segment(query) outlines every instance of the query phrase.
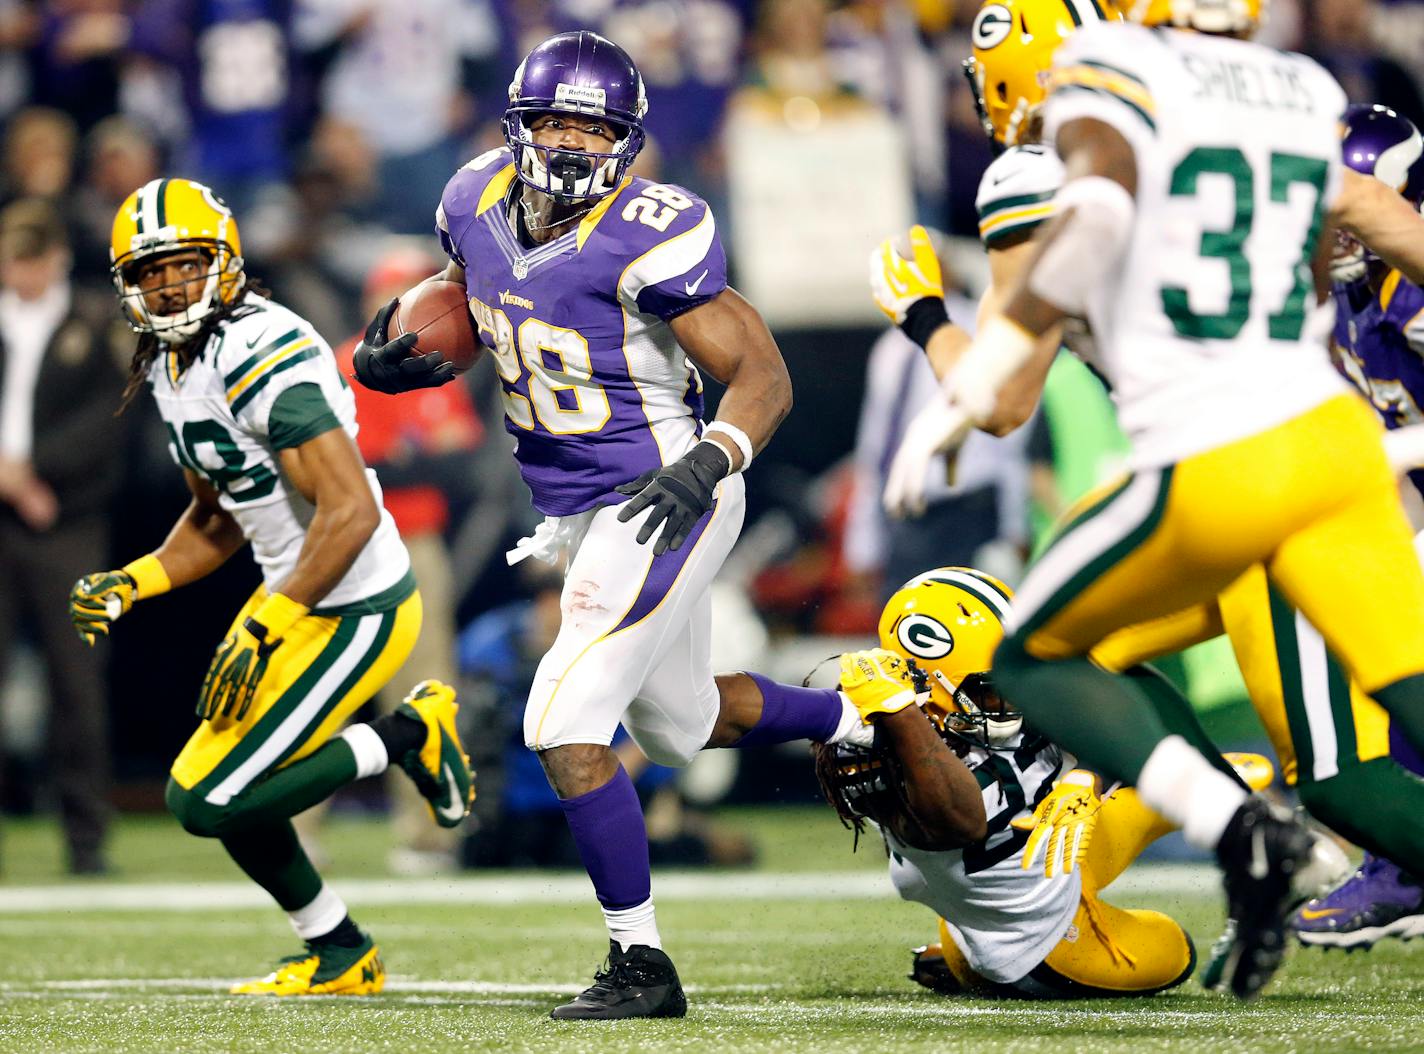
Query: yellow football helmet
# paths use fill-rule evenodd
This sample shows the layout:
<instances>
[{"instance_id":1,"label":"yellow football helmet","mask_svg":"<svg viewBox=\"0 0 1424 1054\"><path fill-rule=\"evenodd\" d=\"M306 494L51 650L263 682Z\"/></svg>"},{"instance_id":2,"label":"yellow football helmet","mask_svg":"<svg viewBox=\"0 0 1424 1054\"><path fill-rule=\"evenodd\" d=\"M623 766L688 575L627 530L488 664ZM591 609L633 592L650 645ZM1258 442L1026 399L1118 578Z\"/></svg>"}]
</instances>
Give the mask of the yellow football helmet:
<instances>
[{"instance_id":1,"label":"yellow football helmet","mask_svg":"<svg viewBox=\"0 0 1424 1054\"><path fill-rule=\"evenodd\" d=\"M1248 36L1255 31L1264 16L1267 0L1109 0L1126 19L1150 26L1161 25L1194 29L1203 33L1241 35Z\"/></svg>"},{"instance_id":2,"label":"yellow football helmet","mask_svg":"<svg viewBox=\"0 0 1424 1054\"><path fill-rule=\"evenodd\" d=\"M118 210L113 223L110 252L111 274L125 316L136 332L152 334L165 343L180 343L194 336L210 316L237 303L246 284L238 227L230 209L209 187L185 178L154 179L129 195ZM134 280L135 265L146 258L191 249L201 250L210 260L203 294L180 313L164 316L150 313L144 296Z\"/></svg>"},{"instance_id":3,"label":"yellow football helmet","mask_svg":"<svg viewBox=\"0 0 1424 1054\"><path fill-rule=\"evenodd\" d=\"M1121 21L1120 13L1103 0L989 0L981 5L971 28L973 55L964 64L984 130L998 144L1007 148L1027 141L1032 117L1046 97L1046 76L1058 45L1078 27L1102 21Z\"/></svg>"},{"instance_id":4,"label":"yellow football helmet","mask_svg":"<svg viewBox=\"0 0 1424 1054\"><path fill-rule=\"evenodd\" d=\"M957 730L975 733L988 745L997 746L1014 737L1022 729L1022 714L1001 707L988 676L992 658L1004 634L1003 621L1013 594L1004 583L982 572L964 567L945 567L929 571L905 583L887 602L878 624L880 646L910 659L929 676L930 689L929 712Z\"/></svg>"}]
</instances>

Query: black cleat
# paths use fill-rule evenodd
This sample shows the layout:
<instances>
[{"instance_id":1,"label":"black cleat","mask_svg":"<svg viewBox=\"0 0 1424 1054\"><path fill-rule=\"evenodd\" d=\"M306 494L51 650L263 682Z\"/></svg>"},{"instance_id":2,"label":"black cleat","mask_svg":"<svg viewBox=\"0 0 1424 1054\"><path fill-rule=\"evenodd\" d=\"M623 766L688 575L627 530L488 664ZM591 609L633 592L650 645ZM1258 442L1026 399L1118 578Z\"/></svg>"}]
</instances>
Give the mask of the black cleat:
<instances>
[{"instance_id":1,"label":"black cleat","mask_svg":"<svg viewBox=\"0 0 1424 1054\"><path fill-rule=\"evenodd\" d=\"M964 990L946 963L941 947L937 943L913 949L912 967L909 979L932 991L945 995L961 994Z\"/></svg>"},{"instance_id":2,"label":"black cleat","mask_svg":"<svg viewBox=\"0 0 1424 1054\"><path fill-rule=\"evenodd\" d=\"M1311 860L1312 836L1303 825L1274 811L1266 801L1253 795L1240 806L1229 822L1215 851L1223 871L1229 918L1235 921L1235 930L1222 937L1227 944L1217 978L1226 981L1234 995L1242 999L1252 998L1263 988L1281 964L1285 947L1285 918L1292 905L1292 876Z\"/></svg>"},{"instance_id":3,"label":"black cleat","mask_svg":"<svg viewBox=\"0 0 1424 1054\"><path fill-rule=\"evenodd\" d=\"M616 941L610 940L610 952L604 968L596 972L594 984L571 1001L552 1010L550 1016L556 1020L615 1020L635 1018L680 1018L686 1015L686 999L673 963L662 950L635 944L623 952Z\"/></svg>"}]
</instances>

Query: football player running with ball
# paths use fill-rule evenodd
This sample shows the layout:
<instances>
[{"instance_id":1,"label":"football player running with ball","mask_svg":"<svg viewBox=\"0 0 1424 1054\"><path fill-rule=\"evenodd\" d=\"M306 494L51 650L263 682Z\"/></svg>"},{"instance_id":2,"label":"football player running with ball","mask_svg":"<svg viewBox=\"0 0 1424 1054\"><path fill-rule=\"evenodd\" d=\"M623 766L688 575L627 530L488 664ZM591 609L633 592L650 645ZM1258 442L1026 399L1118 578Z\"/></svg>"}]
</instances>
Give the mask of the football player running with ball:
<instances>
[{"instance_id":1,"label":"football player running with ball","mask_svg":"<svg viewBox=\"0 0 1424 1054\"><path fill-rule=\"evenodd\" d=\"M620 722L655 764L684 765L702 748L759 745L799 739L828 740L867 736L856 709L838 692L784 686L752 674L713 677L710 655L712 581L739 534L744 512L744 473L791 407L791 386L781 355L758 312L727 285L725 256L709 206L688 191L625 174L643 142L647 102L640 73L621 47L589 31L552 36L532 50L515 72L504 121L505 146L473 159L448 182L436 215L437 231L451 263L441 277L463 283L475 321L502 383L507 429L516 439L515 457L545 523L510 556L567 560L560 633L538 668L524 714L525 741L538 755L562 805L611 934L608 961L587 991L552 1012L556 1020L683 1016L687 1002L655 923L646 831L636 791L608 744ZM387 337L392 304L375 318L354 358L359 381L388 394L451 379L453 366L434 353L411 356L414 337ZM727 386L715 421L704 426L701 369Z\"/></svg>"},{"instance_id":2,"label":"football player running with ball","mask_svg":"<svg viewBox=\"0 0 1424 1054\"><path fill-rule=\"evenodd\" d=\"M1144 806L1130 788L1104 789L1095 774L1078 768L1058 747L1023 725L1022 715L1005 707L988 672L1012 596L1003 583L974 569L945 567L915 577L889 599L879 621L879 649L841 656L841 686L877 733L872 747L814 746L821 787L845 823L860 833L867 820L877 825L889 851L891 879L903 898L925 904L941 916L939 941L916 952L911 978L943 993L1060 998L1151 994L1183 983L1196 964L1192 942L1178 922L1159 912L1118 908L1097 896L1152 842L1175 827ZM1270 764L1255 754L1231 758L1257 788L1270 782Z\"/></svg>"},{"instance_id":3,"label":"football player running with ball","mask_svg":"<svg viewBox=\"0 0 1424 1054\"><path fill-rule=\"evenodd\" d=\"M1055 220L1038 233L1026 265L947 378L937 446L952 446L965 429L993 419L1001 389L1041 355L1065 318L1086 318L1097 341L1096 363L1113 386L1122 422L1134 445L1131 477L1088 504L1038 560L1015 601L993 671L1004 692L1044 732L1110 776L1134 784L1145 801L1182 826L1189 840L1218 854L1237 931L1224 969L1235 993L1249 997L1269 979L1282 957L1282 912L1308 847L1304 831L1250 796L1156 718L1141 687L1090 662L1086 655L1119 629L1207 604L1256 563L1412 741L1424 744L1424 661L1413 644L1424 630L1424 584L1374 417L1343 389L1311 334L1320 323L1310 274L1327 262L1326 221L1348 214L1359 193L1343 193L1335 125L1345 100L1335 81L1311 62L1239 40L1255 25L1259 4L1141 0L1132 11L1161 33L1129 25L1090 25L1056 51L1043 115L1045 139L1054 143L1068 177L1054 199ZM1276 86L1271 92L1236 90L1246 82ZM1356 230L1383 255L1383 243Z\"/></svg>"},{"instance_id":4,"label":"football player running with ball","mask_svg":"<svg viewBox=\"0 0 1424 1054\"><path fill-rule=\"evenodd\" d=\"M192 500L161 546L119 569L88 575L76 584L69 600L75 627L90 644L133 605L203 578L249 543L265 580L237 615L214 656L197 701L200 724L172 766L166 803L190 834L219 839L233 860L284 908L305 947L264 978L233 987L234 994L308 995L375 994L386 977L376 945L352 921L340 897L324 884L300 846L290 819L352 781L400 764L427 798L436 822L451 827L464 819L474 792L471 770L455 731L454 691L435 681L422 682L393 714L340 731L345 722L404 662L420 629L421 607L406 551L382 502L378 482L356 451L354 402L327 345L308 323L252 288L244 272L237 224L227 206L207 187L182 178L148 182L125 199L113 223L111 271L125 317L139 334L125 401L146 383L153 392Z\"/></svg>"}]
</instances>

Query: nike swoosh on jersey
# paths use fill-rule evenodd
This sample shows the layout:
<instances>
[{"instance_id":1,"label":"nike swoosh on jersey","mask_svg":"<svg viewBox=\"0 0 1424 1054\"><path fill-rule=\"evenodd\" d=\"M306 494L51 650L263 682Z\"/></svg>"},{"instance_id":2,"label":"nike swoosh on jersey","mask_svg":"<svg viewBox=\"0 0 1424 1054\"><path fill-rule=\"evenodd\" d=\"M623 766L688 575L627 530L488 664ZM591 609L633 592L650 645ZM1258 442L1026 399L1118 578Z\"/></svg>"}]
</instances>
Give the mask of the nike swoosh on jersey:
<instances>
[{"instance_id":1,"label":"nike swoosh on jersey","mask_svg":"<svg viewBox=\"0 0 1424 1054\"><path fill-rule=\"evenodd\" d=\"M685 283L685 289L688 296L694 295L711 269L704 269L695 282L689 283Z\"/></svg>"},{"instance_id":2,"label":"nike swoosh on jersey","mask_svg":"<svg viewBox=\"0 0 1424 1054\"><path fill-rule=\"evenodd\" d=\"M437 806L438 811L442 817L451 820L459 819L465 815L465 804L460 794L458 786L449 763L445 763L443 767L444 778L449 799L449 804Z\"/></svg>"}]
</instances>

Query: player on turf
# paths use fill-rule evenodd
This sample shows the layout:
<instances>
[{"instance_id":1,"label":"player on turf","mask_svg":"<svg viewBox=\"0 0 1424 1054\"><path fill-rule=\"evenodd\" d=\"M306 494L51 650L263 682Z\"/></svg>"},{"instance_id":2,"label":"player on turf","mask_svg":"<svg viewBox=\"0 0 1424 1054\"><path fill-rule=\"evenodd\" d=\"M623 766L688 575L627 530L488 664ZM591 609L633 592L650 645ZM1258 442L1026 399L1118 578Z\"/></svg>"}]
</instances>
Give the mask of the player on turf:
<instances>
[{"instance_id":1,"label":"player on turf","mask_svg":"<svg viewBox=\"0 0 1424 1054\"><path fill-rule=\"evenodd\" d=\"M69 600L76 629L91 643L134 604L204 577L249 543L265 580L237 615L213 659L197 700L200 725L173 764L166 803L190 834L218 838L233 860L283 907L306 948L266 977L233 987L237 994L374 994L386 977L375 943L353 923L339 896L323 883L297 841L290 819L352 781L400 763L428 799L436 822L449 827L463 820L473 796L472 775L455 731L455 693L436 681L421 682L394 714L338 732L347 719L401 667L420 629L421 609L407 554L381 502L379 484L356 450L353 400L328 347L310 325L248 284L236 222L227 206L207 187L185 179L156 179L129 195L114 218L111 271L125 316L139 336L124 400L149 384L193 499L160 548L116 570L90 574L76 583Z\"/></svg>"},{"instance_id":2,"label":"player on turf","mask_svg":"<svg viewBox=\"0 0 1424 1054\"><path fill-rule=\"evenodd\" d=\"M1021 715L1005 709L987 673L1011 598L1003 583L969 568L940 568L912 579L891 597L879 619L880 650L843 655L841 686L878 732L873 747L816 746L817 771L825 793L845 822L860 832L866 819L878 825L889 849L891 878L902 897L929 905L941 918L939 943L916 952L912 977L937 991L1017 997L1082 997L1154 993L1184 982L1196 963L1192 941L1179 924L1160 912L1117 908L1097 896L1154 840L1174 828L1124 787L1101 794L1097 779L1043 737L1024 728ZM1270 781L1270 765L1253 754L1238 759L1258 787ZM902 660L911 660L926 679L915 685Z\"/></svg>"},{"instance_id":3,"label":"player on turf","mask_svg":"<svg viewBox=\"0 0 1424 1054\"><path fill-rule=\"evenodd\" d=\"M1413 824L1397 822L1394 809L1407 816L1424 806L1424 789L1387 759L1390 738L1387 715L1358 690L1351 692L1333 659L1300 663L1297 657L1324 655L1322 640L1256 569L1224 591L1219 600L1117 635L1093 654L1110 669L1124 669L1229 630L1253 701L1274 742L1287 782L1298 783L1302 798L1315 815L1366 847L1424 866L1424 850ZM1011 4L985 4L974 34L975 56L968 64L988 130L997 143L1036 138L1043 91L1040 76L1060 40L1092 16L1079 7L1072 18L1059 0L1049 5L1022 0ZM989 170L981 187L980 206L996 286L1010 286L1028 261L1027 237L1053 213L1052 198L1062 180L1061 165L1049 150L1019 147L1006 151ZM873 258L872 279L880 306L911 330L918 319L921 333L941 374L954 364L968 338L950 325L934 323L935 304L918 300L919 277L935 266L931 255L903 261L887 242ZM1395 262L1418 273L1421 220L1411 206L1378 181L1349 171L1336 213L1358 233L1388 247ZM1031 411L1043 379L1037 363L1017 376L988 426L997 432L1015 427ZM913 505L924 473L919 456L898 462L891 476L900 490L898 500ZM915 424L940 430L944 422L931 411ZM1357 806L1362 794L1382 803L1381 809L1363 812ZM1091 360L1091 345L1080 338L1071 343ZM1004 26L1006 9L1015 16L1012 31ZM1399 464L1405 464L1410 451L1401 443ZM986 306L1002 299L991 289ZM1282 677L1282 661L1293 672Z\"/></svg>"},{"instance_id":4,"label":"player on turf","mask_svg":"<svg viewBox=\"0 0 1424 1054\"><path fill-rule=\"evenodd\" d=\"M1332 262L1333 294L1337 310L1332 346L1343 371L1368 396L1390 432L1424 421L1419 407L1424 398L1424 323L1424 291L1353 240L1344 243ZM1291 922L1302 942L1330 947L1367 947L1384 936L1409 937L1424 934L1424 889L1414 869L1403 869L1387 857L1368 851L1362 867L1346 882L1326 896L1302 906ZM1391 187L1417 209L1424 200L1424 139L1409 120L1382 106L1351 105L1344 120L1343 155L1346 165ZM1396 734L1387 737L1391 756L1415 774L1424 774L1424 760ZM1424 472L1409 473L1414 486L1424 494Z\"/></svg>"},{"instance_id":5,"label":"player on turf","mask_svg":"<svg viewBox=\"0 0 1424 1054\"><path fill-rule=\"evenodd\" d=\"M452 262L442 277L464 283L474 318L503 384L507 429L517 439L516 458L545 524L511 556L568 557L560 633L537 671L525 713L525 741L539 756L562 805L610 928L609 960L588 991L552 1012L558 1020L683 1015L686 1000L655 923L645 828L635 790L608 744L620 721L653 762L681 766L704 747L757 745L796 739L833 740L866 732L854 707L837 693L782 686L754 675L713 676L710 663L710 583L738 536L745 506L742 473L791 407L790 382L777 347L756 310L727 285L725 256L708 205L684 189L625 175L643 142L644 90L637 68L617 45L588 31L556 35L534 48L515 72L504 122L506 146L475 158L448 182L436 217L439 236ZM453 369L437 355L410 356L411 336L386 341L389 306L375 318L354 360L361 383L388 393L444 382ZM703 425L701 369L727 385L715 422Z\"/></svg>"},{"instance_id":6,"label":"player on turf","mask_svg":"<svg viewBox=\"0 0 1424 1054\"><path fill-rule=\"evenodd\" d=\"M1338 85L1312 62L1236 40L1255 23L1254 5L1212 0L1139 4L1145 21L1181 27L1157 32L1129 25L1093 26L1075 35L1055 56L1044 129L1072 175L1054 201L1060 217L1040 235L1032 259L1000 312L990 316L948 381L947 433L990 419L1002 384L1034 356L1038 342L1070 314L1089 319L1134 450L1132 475L1068 525L1033 569L1019 595L994 669L1006 692L1039 727L1106 773L1134 783L1145 801L1181 823L1190 841L1214 849L1225 870L1231 913L1240 923L1227 972L1238 996L1257 992L1281 960L1281 911L1305 847L1304 832L1243 793L1182 739L1168 735L1135 685L1088 662L1085 655L1116 629L1204 603L1256 562L1304 613L1412 740L1424 743L1424 659L1411 644L1424 630L1424 584L1374 420L1342 387L1307 335L1315 311L1310 265L1323 265L1321 227L1342 183L1334 124L1345 103Z\"/></svg>"}]
</instances>

